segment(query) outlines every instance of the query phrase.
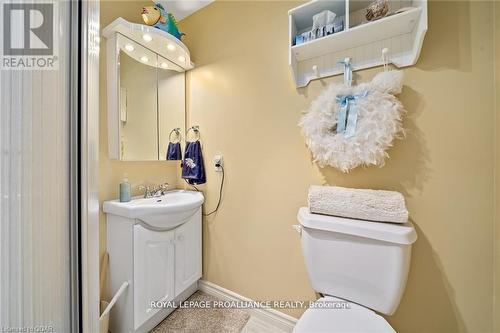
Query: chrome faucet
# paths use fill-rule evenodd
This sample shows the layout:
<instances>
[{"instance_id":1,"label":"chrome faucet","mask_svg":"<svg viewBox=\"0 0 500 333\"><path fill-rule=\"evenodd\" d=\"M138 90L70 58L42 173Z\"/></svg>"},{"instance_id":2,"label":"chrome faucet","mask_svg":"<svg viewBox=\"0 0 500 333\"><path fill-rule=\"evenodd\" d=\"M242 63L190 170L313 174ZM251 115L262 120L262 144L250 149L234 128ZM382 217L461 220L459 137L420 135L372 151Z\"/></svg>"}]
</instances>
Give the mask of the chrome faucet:
<instances>
[{"instance_id":1,"label":"chrome faucet","mask_svg":"<svg viewBox=\"0 0 500 333\"><path fill-rule=\"evenodd\" d=\"M154 187L148 186L139 186L139 189L144 191L144 196L142 197L146 198L157 197L163 195L168 191L169 185L168 183L163 183L157 187L153 186Z\"/></svg>"}]
</instances>

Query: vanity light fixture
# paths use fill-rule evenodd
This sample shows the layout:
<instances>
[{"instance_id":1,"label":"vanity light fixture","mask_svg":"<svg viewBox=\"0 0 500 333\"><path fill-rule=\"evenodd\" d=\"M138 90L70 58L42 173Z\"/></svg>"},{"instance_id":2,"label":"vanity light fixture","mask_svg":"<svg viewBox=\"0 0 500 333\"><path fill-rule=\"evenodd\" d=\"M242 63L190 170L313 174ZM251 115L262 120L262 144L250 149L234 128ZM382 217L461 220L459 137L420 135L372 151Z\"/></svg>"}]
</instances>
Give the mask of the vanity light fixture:
<instances>
[{"instance_id":1,"label":"vanity light fixture","mask_svg":"<svg viewBox=\"0 0 500 333\"><path fill-rule=\"evenodd\" d=\"M126 50L131 52L135 50L133 49L135 49L133 45L130 44L126 44L125 47Z\"/></svg>"},{"instance_id":2,"label":"vanity light fixture","mask_svg":"<svg viewBox=\"0 0 500 333\"><path fill-rule=\"evenodd\" d=\"M152 39L151 35L147 34L144 34L142 37L144 41L148 42L152 41Z\"/></svg>"},{"instance_id":3,"label":"vanity light fixture","mask_svg":"<svg viewBox=\"0 0 500 333\"><path fill-rule=\"evenodd\" d=\"M171 51L174 51L175 50L175 46L174 45L169 43L167 46L167 49Z\"/></svg>"},{"instance_id":4,"label":"vanity light fixture","mask_svg":"<svg viewBox=\"0 0 500 333\"><path fill-rule=\"evenodd\" d=\"M184 56L179 56L178 59L180 62L184 62L186 60Z\"/></svg>"},{"instance_id":5,"label":"vanity light fixture","mask_svg":"<svg viewBox=\"0 0 500 333\"><path fill-rule=\"evenodd\" d=\"M141 61L145 63L149 61L149 58L145 56L142 56L140 59Z\"/></svg>"},{"instance_id":6,"label":"vanity light fixture","mask_svg":"<svg viewBox=\"0 0 500 333\"><path fill-rule=\"evenodd\" d=\"M168 64L166 62L162 62L160 66L162 66L160 67L164 69L168 68Z\"/></svg>"}]
</instances>

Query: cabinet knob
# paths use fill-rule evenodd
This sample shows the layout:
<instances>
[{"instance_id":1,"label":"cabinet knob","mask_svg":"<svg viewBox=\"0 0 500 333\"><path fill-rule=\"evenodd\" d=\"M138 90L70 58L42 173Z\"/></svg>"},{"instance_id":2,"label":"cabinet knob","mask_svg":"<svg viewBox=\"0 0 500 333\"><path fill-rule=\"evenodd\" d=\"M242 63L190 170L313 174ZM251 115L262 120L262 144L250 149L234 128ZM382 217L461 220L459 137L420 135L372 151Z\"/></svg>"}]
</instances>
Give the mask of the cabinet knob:
<instances>
[{"instance_id":1,"label":"cabinet knob","mask_svg":"<svg viewBox=\"0 0 500 333\"><path fill-rule=\"evenodd\" d=\"M184 235L178 235L177 238L177 240L182 241L186 238L185 237Z\"/></svg>"}]
</instances>

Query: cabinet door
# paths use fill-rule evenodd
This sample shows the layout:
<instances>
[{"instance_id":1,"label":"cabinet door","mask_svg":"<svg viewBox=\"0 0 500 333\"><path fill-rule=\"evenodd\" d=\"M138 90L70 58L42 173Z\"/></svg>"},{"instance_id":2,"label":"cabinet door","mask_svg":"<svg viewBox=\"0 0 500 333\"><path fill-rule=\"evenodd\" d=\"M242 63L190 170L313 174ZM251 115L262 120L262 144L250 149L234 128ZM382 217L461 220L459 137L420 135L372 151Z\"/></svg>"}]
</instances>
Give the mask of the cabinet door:
<instances>
[{"instance_id":1,"label":"cabinet door","mask_svg":"<svg viewBox=\"0 0 500 333\"><path fill-rule=\"evenodd\" d=\"M134 225L134 325L136 329L160 310L151 308L151 301L169 301L174 299L174 231L160 232L153 231L146 229L139 225Z\"/></svg>"},{"instance_id":2,"label":"cabinet door","mask_svg":"<svg viewBox=\"0 0 500 333\"><path fill-rule=\"evenodd\" d=\"M202 277L202 241L201 216L195 215L192 219L179 227L175 229L175 265L176 269L175 288L175 292L176 296L183 292L188 287Z\"/></svg>"}]
</instances>

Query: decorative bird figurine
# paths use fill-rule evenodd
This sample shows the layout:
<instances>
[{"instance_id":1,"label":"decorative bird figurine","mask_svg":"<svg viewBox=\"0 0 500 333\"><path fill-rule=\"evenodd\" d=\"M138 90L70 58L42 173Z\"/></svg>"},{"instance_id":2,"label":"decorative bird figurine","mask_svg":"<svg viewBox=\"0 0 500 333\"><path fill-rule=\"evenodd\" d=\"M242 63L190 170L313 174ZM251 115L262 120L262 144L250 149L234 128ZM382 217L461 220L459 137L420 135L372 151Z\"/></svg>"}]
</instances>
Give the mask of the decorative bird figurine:
<instances>
[{"instance_id":1,"label":"decorative bird figurine","mask_svg":"<svg viewBox=\"0 0 500 333\"><path fill-rule=\"evenodd\" d=\"M163 6L159 3L154 3L154 5L152 6L143 7L141 15L144 21L148 25L153 26L170 34L174 36L180 40L184 34L179 31L175 17L170 13L165 10Z\"/></svg>"}]
</instances>

